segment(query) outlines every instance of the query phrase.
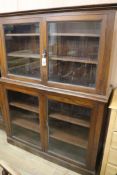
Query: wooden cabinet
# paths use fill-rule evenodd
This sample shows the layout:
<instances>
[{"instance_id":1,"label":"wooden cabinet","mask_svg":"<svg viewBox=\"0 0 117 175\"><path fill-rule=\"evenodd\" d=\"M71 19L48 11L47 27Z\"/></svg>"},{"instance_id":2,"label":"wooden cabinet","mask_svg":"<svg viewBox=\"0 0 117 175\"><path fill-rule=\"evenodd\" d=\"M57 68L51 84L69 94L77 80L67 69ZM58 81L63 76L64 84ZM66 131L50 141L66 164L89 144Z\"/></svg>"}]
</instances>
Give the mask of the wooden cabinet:
<instances>
[{"instance_id":1,"label":"wooden cabinet","mask_svg":"<svg viewBox=\"0 0 117 175\"><path fill-rule=\"evenodd\" d=\"M89 174L88 169L94 172L98 148L98 144L100 137L101 128L103 123L103 119L105 107L105 103L100 102L95 101L97 100L87 99L84 97L78 97L67 94L61 94L53 92L49 92L32 87L21 85L4 82L4 95L6 106L6 115L8 135L8 141L24 148L28 150L31 146L31 152L38 153L40 156L40 150L43 157L46 153L46 155L56 162L61 159L60 163L64 162L65 165L72 169L82 173ZM36 149L36 152L33 150ZM83 173L82 168L84 171Z\"/></svg>"},{"instance_id":2,"label":"wooden cabinet","mask_svg":"<svg viewBox=\"0 0 117 175\"><path fill-rule=\"evenodd\" d=\"M80 173L87 175L96 174L97 170L97 164L98 156L102 148L103 140L101 136L104 131L105 117L106 108L111 90L109 77L111 68L111 60L110 56L111 52L112 38L114 25L115 7L109 5L108 9L99 7L95 10L91 8L87 9L83 8L71 8L44 10L29 12L24 12L6 15L0 17L0 36L1 62L2 76L1 80L3 95L5 122L8 142L19 146L27 150L40 155L52 161L60 164ZM115 143L113 138L113 145Z\"/></svg>"}]
</instances>

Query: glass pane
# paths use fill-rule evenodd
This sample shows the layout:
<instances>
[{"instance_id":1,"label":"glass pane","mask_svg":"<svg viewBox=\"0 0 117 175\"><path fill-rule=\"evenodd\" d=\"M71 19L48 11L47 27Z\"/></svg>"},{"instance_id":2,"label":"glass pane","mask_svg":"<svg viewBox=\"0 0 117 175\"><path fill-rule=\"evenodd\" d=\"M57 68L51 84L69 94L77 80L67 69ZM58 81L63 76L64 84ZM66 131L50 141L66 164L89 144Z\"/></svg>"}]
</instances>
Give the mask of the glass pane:
<instances>
[{"instance_id":1,"label":"glass pane","mask_svg":"<svg viewBox=\"0 0 117 175\"><path fill-rule=\"evenodd\" d=\"M8 73L24 76L26 76L36 78L40 78L40 57L39 53L40 45L40 39L39 37L40 33L39 24L37 23L30 23L28 24L15 24L9 25L11 24L5 25L4 26L5 37L6 49L7 63L8 69Z\"/></svg>"},{"instance_id":2,"label":"glass pane","mask_svg":"<svg viewBox=\"0 0 117 175\"><path fill-rule=\"evenodd\" d=\"M37 134L37 133L27 129L14 125L12 127L12 135L20 139L26 141L24 142L30 143L34 145L38 145L37 146L39 145L40 147L40 135Z\"/></svg>"},{"instance_id":3,"label":"glass pane","mask_svg":"<svg viewBox=\"0 0 117 175\"><path fill-rule=\"evenodd\" d=\"M76 105L59 102L53 100L49 100L48 105L48 111L49 131L49 151L50 151L68 159L69 159L80 162L84 164L86 163L86 158L88 143L89 132L90 126L90 121L91 109L83 107L78 106Z\"/></svg>"},{"instance_id":4,"label":"glass pane","mask_svg":"<svg viewBox=\"0 0 117 175\"><path fill-rule=\"evenodd\" d=\"M11 122L12 124L12 135L25 141L36 145L40 145L40 131L39 126L40 122L39 117L39 106L38 97L25 94L18 92L8 91L9 105Z\"/></svg>"},{"instance_id":5,"label":"glass pane","mask_svg":"<svg viewBox=\"0 0 117 175\"><path fill-rule=\"evenodd\" d=\"M57 82L66 83L76 85L86 86L91 87L95 87L96 85L96 75L98 60L98 55L99 45L100 35L101 23L100 21L94 22L89 21L87 22L67 22L63 21L65 22L49 22L48 25L48 34L49 32L48 38L49 44L48 42L49 56L49 80Z\"/></svg>"}]
</instances>

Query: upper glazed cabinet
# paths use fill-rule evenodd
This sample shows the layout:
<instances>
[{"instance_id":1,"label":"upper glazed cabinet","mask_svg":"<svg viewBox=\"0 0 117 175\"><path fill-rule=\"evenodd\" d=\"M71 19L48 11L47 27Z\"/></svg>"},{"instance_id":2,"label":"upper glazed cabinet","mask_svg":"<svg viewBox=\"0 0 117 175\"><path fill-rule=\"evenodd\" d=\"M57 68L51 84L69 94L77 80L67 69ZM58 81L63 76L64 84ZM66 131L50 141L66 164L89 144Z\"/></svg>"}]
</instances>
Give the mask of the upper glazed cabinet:
<instances>
[{"instance_id":1,"label":"upper glazed cabinet","mask_svg":"<svg viewBox=\"0 0 117 175\"><path fill-rule=\"evenodd\" d=\"M32 22L28 19L22 19L22 22L13 21L8 23L3 24L4 36L5 43L4 56L6 57L6 61L4 67L6 70L2 71L7 77L12 78L34 82L38 81L39 82L45 85L72 90L78 90L84 92L88 92L100 94L106 95L107 91L110 59L110 55L109 55L111 39L107 47L106 41L112 33L113 25L111 25L109 30L106 28L108 24L110 15L104 14L89 14L85 15L77 13L67 13L62 16L60 15L57 16L53 15L44 17L40 22L38 21ZM104 54L106 49L106 55ZM108 64L107 66L106 61Z\"/></svg>"}]
</instances>

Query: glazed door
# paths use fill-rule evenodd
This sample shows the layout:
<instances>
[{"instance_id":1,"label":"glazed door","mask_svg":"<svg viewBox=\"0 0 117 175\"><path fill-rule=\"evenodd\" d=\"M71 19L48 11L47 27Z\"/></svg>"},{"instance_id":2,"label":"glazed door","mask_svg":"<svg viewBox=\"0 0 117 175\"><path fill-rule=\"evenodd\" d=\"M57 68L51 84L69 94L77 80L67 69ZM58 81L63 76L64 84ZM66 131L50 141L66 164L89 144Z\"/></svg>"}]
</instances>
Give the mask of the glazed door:
<instances>
[{"instance_id":1,"label":"glazed door","mask_svg":"<svg viewBox=\"0 0 117 175\"><path fill-rule=\"evenodd\" d=\"M101 15L83 15L85 16L79 15L68 16L64 16L52 17L47 17L47 53L48 57L47 78L48 84L55 87L60 87L75 90L81 89L82 91L86 91L88 88L88 91L96 91L99 87L100 77L100 73L102 70L100 63L103 59L103 52L104 52L102 44L102 39L104 46L105 24L106 18Z\"/></svg>"},{"instance_id":2,"label":"glazed door","mask_svg":"<svg viewBox=\"0 0 117 175\"><path fill-rule=\"evenodd\" d=\"M4 73L10 77L16 77L16 79L21 78L19 79L24 79L30 81L30 79L35 79L39 80L41 79L40 56L40 23L39 18L37 19L31 19L27 18L29 19L12 20L12 24L10 21L8 24L8 22L3 25L4 37L6 49L4 50L6 59L6 72Z\"/></svg>"},{"instance_id":3,"label":"glazed door","mask_svg":"<svg viewBox=\"0 0 117 175\"><path fill-rule=\"evenodd\" d=\"M90 101L89 101L86 105L84 101L83 103L78 99L66 98L55 96L53 96L49 95L47 104L48 106L47 121L48 119L48 144L47 148L46 148L49 153L50 154L69 162L70 163L80 164L82 166L86 166L89 168L91 163L92 155L90 155L90 151L92 150L94 145L93 144L95 123L95 116L93 106Z\"/></svg>"},{"instance_id":4,"label":"glazed door","mask_svg":"<svg viewBox=\"0 0 117 175\"><path fill-rule=\"evenodd\" d=\"M39 110L39 102L40 100L38 96L30 94L19 92L20 91L7 90L8 104L8 109L9 109L8 113L10 121L11 132L11 136L15 139L20 140L20 141L30 145L35 146L39 149L40 148L41 150L41 135L40 128L41 126Z\"/></svg>"}]
</instances>

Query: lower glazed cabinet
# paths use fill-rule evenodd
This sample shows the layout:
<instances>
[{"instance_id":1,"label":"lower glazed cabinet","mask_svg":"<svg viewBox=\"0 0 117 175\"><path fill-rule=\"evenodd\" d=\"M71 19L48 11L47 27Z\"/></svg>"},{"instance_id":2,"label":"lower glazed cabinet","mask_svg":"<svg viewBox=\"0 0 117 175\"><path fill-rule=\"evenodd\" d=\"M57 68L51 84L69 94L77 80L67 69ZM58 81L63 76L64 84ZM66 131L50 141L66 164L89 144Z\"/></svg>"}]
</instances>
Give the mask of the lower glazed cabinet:
<instances>
[{"instance_id":1,"label":"lower glazed cabinet","mask_svg":"<svg viewBox=\"0 0 117 175\"><path fill-rule=\"evenodd\" d=\"M70 95L44 91L31 88L22 87L17 85L13 86L5 85L4 88L5 106L6 104L5 120L7 124L7 128L8 142L19 146L27 150L40 155L52 161L60 164L80 173L85 174L95 174L95 170L97 157L98 152L100 135L103 121L104 109L105 104L101 102L97 102L93 100L81 97L74 97Z\"/></svg>"}]
</instances>

